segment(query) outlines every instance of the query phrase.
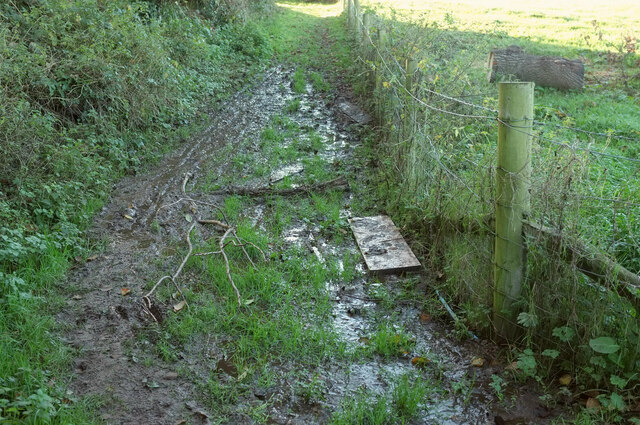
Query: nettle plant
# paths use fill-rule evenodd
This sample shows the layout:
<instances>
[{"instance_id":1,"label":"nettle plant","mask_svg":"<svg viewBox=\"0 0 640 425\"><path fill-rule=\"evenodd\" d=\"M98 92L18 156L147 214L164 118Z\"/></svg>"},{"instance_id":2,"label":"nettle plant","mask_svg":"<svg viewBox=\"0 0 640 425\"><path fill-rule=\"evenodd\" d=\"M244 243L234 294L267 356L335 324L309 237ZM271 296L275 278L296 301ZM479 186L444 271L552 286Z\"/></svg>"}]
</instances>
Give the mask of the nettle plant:
<instances>
[{"instance_id":1,"label":"nettle plant","mask_svg":"<svg viewBox=\"0 0 640 425\"><path fill-rule=\"evenodd\" d=\"M575 377L565 374L560 377L560 391L570 394L577 390L582 392L591 391L603 409L613 415L612 420L622 420L619 414L628 410L627 400L632 399L634 390L640 382L638 371L640 366L637 347L640 342L637 331L626 329L622 346L618 337L610 336L599 336L581 342L575 329L567 326L553 328L552 335L558 343L537 353L530 347L518 354L514 371L518 379L534 379L545 387L545 378L549 378L554 370L572 371L574 367L575 354L588 357L576 364L584 365L575 371ZM518 322L530 331L538 323L529 317L530 313L521 313L518 318ZM547 341L553 345L554 340Z\"/></svg>"}]
</instances>

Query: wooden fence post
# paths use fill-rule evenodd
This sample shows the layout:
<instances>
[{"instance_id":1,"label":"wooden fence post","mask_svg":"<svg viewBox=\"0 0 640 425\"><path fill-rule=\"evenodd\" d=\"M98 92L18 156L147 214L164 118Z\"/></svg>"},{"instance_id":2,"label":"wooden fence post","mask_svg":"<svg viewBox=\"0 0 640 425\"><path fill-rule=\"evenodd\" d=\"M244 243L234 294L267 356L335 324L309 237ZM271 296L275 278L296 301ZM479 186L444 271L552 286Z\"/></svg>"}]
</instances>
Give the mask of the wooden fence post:
<instances>
[{"instance_id":1,"label":"wooden fence post","mask_svg":"<svg viewBox=\"0 0 640 425\"><path fill-rule=\"evenodd\" d=\"M349 30L353 30L354 25L355 21L354 16L354 0L347 0L347 10L348 24Z\"/></svg>"},{"instance_id":2,"label":"wooden fence post","mask_svg":"<svg viewBox=\"0 0 640 425\"><path fill-rule=\"evenodd\" d=\"M365 59L370 60L370 55L369 53L371 49L370 29L371 27L372 16L371 12L365 12L363 15L363 47L365 54Z\"/></svg>"},{"instance_id":3,"label":"wooden fence post","mask_svg":"<svg viewBox=\"0 0 640 425\"><path fill-rule=\"evenodd\" d=\"M502 336L508 338L513 336L516 330L513 325L516 321L516 315L512 308L513 302L517 300L521 293L526 261L523 232L523 219L530 211L530 198L529 191L531 171L531 137L533 118L533 92L534 84L530 82L499 82L499 101L498 152L496 176L496 190L495 221L496 225L493 304L493 319L497 332Z\"/></svg>"}]
</instances>

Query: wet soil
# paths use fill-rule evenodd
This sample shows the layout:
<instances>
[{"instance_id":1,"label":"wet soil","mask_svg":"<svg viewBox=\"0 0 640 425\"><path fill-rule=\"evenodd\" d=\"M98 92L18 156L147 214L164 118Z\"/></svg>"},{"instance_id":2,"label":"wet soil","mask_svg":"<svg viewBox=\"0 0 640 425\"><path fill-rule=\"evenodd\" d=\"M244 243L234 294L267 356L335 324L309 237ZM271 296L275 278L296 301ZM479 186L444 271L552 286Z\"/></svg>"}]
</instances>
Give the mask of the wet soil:
<instances>
[{"instance_id":1,"label":"wet soil","mask_svg":"<svg viewBox=\"0 0 640 425\"><path fill-rule=\"evenodd\" d=\"M347 95L326 96L308 87L306 93L295 94L291 87L292 69L276 66L248 90L233 97L213 116L207 129L145 174L128 177L114 186L111 200L96 218L92 232L96 238L106 239L105 249L92 260L73 268L67 283L75 295L58 319L70 326L65 340L79 350L72 388L77 396L96 396L102 402L101 416L109 424L154 424L213 423L194 381L184 376L199 376L201 371L214 369L234 380L238 372L223 351L207 343L184 347L177 361L169 364L155 357L153 343L139 335L147 331L162 332L162 325L155 324L143 311L140 299L149 283L174 270L182 259L178 252L185 247L184 235L190 224L185 218L189 211L187 203L179 203L185 172L194 174L187 187L192 198L221 203L225 195L208 195L202 188L211 183L212 173L222 182L237 182L244 187L263 187L294 176L303 178L306 171L299 161L281 163L261 177L237 176L231 160L239 155L260 155L257 139L267 123L293 99L299 99L301 107L293 119L299 127L313 128L325 145L320 155L329 162L347 164L343 169L357 179L350 162L359 143L358 125L351 115L361 114ZM501 403L489 386L493 374L505 370L496 347L483 340L458 341L450 324L426 319L420 301L395 304L391 314L376 295L381 287L393 295L409 285L423 295L434 278L426 271L410 275L390 275L380 278L367 273L361 260L339 266L356 268L351 282L326 282L333 304L333 328L349 346L365 345L376 326L374 318L386 314L416 340L411 351L387 360L376 355L347 363L329 361L313 373L324 387L323 399L311 403L293 392L295 364L279 364L280 380L268 393L259 388L239 399L238 404L267 400L267 424L304 424L327 423L346 397L363 390L375 394L387 392L394 378L415 369L411 359L418 355L430 360L428 375L439 382L439 390L430 394L426 407L413 424L435 424L546 423L553 412L546 409L528 388L508 394L509 404ZM287 230L280 244L300 246L321 261L359 255L355 243L349 236L336 245L324 239L320 223L298 221ZM257 229L263 226L265 207L258 199L248 211ZM258 423L245 414L231 414L225 423ZM353 195L345 192L341 214L347 220ZM158 305L158 319L172 310L170 305ZM484 358L483 367L472 366L473 359ZM185 368L193 373L176 373ZM122 287L131 291L123 296Z\"/></svg>"}]
</instances>

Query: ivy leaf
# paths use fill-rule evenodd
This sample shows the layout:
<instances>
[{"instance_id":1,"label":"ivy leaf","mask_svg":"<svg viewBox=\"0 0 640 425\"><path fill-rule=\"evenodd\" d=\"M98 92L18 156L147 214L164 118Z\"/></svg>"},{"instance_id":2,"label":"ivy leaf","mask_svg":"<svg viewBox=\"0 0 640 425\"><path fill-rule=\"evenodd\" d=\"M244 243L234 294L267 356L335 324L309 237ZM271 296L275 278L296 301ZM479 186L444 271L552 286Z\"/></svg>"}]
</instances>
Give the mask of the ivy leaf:
<instances>
[{"instance_id":1,"label":"ivy leaf","mask_svg":"<svg viewBox=\"0 0 640 425\"><path fill-rule=\"evenodd\" d=\"M605 354L609 354L617 352L620 348L615 339L611 337L600 337L598 338L592 339L588 342L590 346L595 352Z\"/></svg>"}]
</instances>

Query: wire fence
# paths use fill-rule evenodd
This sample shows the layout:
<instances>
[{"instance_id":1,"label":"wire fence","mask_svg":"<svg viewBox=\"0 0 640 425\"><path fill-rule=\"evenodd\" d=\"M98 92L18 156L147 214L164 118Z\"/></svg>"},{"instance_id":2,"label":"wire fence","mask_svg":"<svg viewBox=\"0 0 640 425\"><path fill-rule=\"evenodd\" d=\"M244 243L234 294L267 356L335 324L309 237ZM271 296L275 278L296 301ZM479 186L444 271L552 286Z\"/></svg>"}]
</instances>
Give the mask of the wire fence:
<instances>
[{"instance_id":1,"label":"wire fence","mask_svg":"<svg viewBox=\"0 0 640 425\"><path fill-rule=\"evenodd\" d=\"M640 268L640 159L622 154L611 141L640 142L640 138L629 137L616 130L600 132L535 119L532 127L521 128L501 121L491 102L480 104L468 101L468 97L495 98L486 83L474 85L468 67L451 65L442 59L461 43L452 43L445 31L435 26L405 24L369 13L366 17L355 0L345 0L347 19L353 31L368 78L365 89L369 91L383 143L378 148L378 155L386 160L379 171L380 180L388 182L394 195L389 202L390 213L396 212L400 222L429 236L423 251L432 266L443 271L450 294L454 296L469 324L478 328L492 322L491 307L496 294L508 296L493 285L496 199L495 195L497 126L504 125L533 139L530 186L531 211L527 219L524 247L520 241L508 241L527 252L524 291L514 304L519 313L512 323L519 338L540 348L550 348L579 357L583 352L582 364L588 364L591 353L584 349L590 339L605 335L615 337L622 347L617 365L622 372L632 370L640 359L640 337L637 314L640 289L636 285ZM488 52L489 45L473 45L462 59L462 64L479 62L478 52ZM573 341L558 336L561 329L571 329Z\"/></svg>"}]
</instances>

